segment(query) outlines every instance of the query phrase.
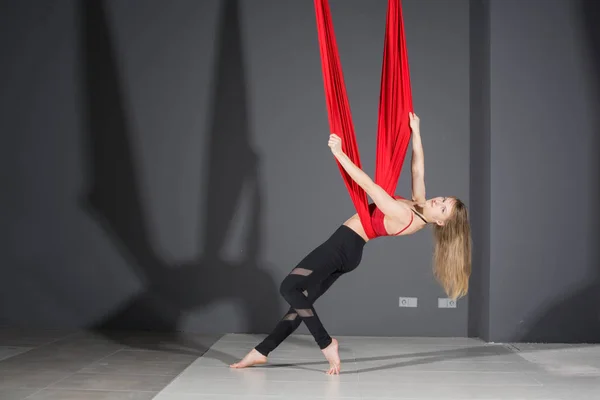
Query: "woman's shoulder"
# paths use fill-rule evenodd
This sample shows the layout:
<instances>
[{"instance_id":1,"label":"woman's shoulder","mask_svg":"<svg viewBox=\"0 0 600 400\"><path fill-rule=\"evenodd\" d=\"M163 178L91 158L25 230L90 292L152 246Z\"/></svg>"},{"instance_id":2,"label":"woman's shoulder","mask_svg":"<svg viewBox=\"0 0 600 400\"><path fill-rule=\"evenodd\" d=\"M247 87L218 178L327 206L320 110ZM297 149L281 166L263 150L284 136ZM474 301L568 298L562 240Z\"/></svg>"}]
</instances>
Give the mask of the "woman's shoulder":
<instances>
[{"instance_id":1,"label":"woman's shoulder","mask_svg":"<svg viewBox=\"0 0 600 400\"><path fill-rule=\"evenodd\" d=\"M416 203L415 201L407 199L403 197L398 195L395 195L393 196L395 200L403 202L403 203L408 205L411 207L415 205Z\"/></svg>"}]
</instances>

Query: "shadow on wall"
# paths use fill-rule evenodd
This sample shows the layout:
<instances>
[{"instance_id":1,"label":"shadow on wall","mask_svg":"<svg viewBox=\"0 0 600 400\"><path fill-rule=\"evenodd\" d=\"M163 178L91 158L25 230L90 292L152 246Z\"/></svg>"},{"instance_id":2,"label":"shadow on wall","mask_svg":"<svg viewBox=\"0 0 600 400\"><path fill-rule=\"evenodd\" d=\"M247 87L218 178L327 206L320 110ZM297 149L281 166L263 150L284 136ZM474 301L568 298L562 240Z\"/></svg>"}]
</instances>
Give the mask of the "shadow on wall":
<instances>
[{"instance_id":1,"label":"shadow on wall","mask_svg":"<svg viewBox=\"0 0 600 400\"><path fill-rule=\"evenodd\" d=\"M208 196L204 229L206 238L201 258L181 265L168 265L159 257L152 244L140 191L140 171L136 171L133 143L124 104L126 97L122 90L103 1L82 1L82 59L84 96L86 116L84 131L89 159L89 176L88 191L83 198L85 209L108 234L145 286L145 291L130 300L90 328L107 334L112 330L143 330L177 332L183 315L222 299L237 299L243 306L248 323L247 331L252 333L266 331L275 323L280 313L278 287L270 275L261 265L261 188L258 159L251 146L246 98L237 0L227 0L222 10L217 41L218 54L214 68L212 112L206 152L209 159L208 182L198 188ZM247 200L251 202L250 221L246 221L245 260L233 263L220 258L219 253L225 245L226 234L244 190L252 195Z\"/></svg>"},{"instance_id":2,"label":"shadow on wall","mask_svg":"<svg viewBox=\"0 0 600 400\"><path fill-rule=\"evenodd\" d=\"M588 217L593 228L590 232L588 247L593 251L589 261L593 263L593 274L583 287L568 297L562 298L542 313L540 318L533 324L519 340L523 342L554 342L577 343L600 343L600 234L598 230L600 223L600 212L597 205L592 200L592 207L589 211ZM579 4L582 20L587 42L587 53L590 58L589 76L595 78L595 104L600 103L600 79L595 71L600 71L600 26L597 21L600 16L600 2L592 0L579 0ZM594 155L590 158L597 164L591 166L591 180L590 180L592 199L598 199L600 195L600 158ZM600 149L600 120L596 114L592 116L596 117L591 151L597 153Z\"/></svg>"}]
</instances>

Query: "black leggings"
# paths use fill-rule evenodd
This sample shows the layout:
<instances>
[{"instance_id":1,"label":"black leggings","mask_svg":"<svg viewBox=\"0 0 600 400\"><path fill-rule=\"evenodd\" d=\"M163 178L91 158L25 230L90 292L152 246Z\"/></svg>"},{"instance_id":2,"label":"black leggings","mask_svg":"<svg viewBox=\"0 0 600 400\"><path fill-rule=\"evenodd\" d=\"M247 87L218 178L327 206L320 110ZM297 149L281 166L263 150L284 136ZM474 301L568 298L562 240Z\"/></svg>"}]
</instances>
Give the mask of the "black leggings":
<instances>
[{"instance_id":1,"label":"black leggings","mask_svg":"<svg viewBox=\"0 0 600 400\"><path fill-rule=\"evenodd\" d=\"M289 274L282 282L280 288L280 293L290 305L289 309L273 330L255 349L262 354L266 356L288 337L303 321L321 349L325 348L333 341L322 324L313 306L314 302L342 275L355 269L361 261L365 240L359 235L347 226L342 225L323 243L306 256Z\"/></svg>"}]
</instances>

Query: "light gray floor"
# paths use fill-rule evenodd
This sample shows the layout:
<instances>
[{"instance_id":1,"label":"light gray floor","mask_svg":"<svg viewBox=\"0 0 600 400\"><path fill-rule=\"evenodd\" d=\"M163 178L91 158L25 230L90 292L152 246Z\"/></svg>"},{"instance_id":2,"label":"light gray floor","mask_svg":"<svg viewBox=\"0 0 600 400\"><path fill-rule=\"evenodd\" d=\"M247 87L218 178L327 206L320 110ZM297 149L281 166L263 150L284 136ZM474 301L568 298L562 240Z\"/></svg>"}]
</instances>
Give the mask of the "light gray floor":
<instances>
[{"instance_id":1,"label":"light gray floor","mask_svg":"<svg viewBox=\"0 0 600 400\"><path fill-rule=\"evenodd\" d=\"M242 356L255 345L262 336L242 335L226 335L213 345L205 355L194 362L157 396L156 400L199 400L216 399L225 400L248 399L294 400L323 399L453 399L495 399L509 400L524 399L600 400L600 346L487 344L478 340L459 338L421 338L339 337L343 364L342 375L328 376L324 374L327 364L309 336L293 336L273 353L268 365L244 370L230 370L221 360L227 355Z\"/></svg>"},{"instance_id":2,"label":"light gray floor","mask_svg":"<svg viewBox=\"0 0 600 400\"><path fill-rule=\"evenodd\" d=\"M476 339L456 338L413 338L339 337L343 373L337 377L324 375L327 365L311 337L304 335L292 336L272 354L267 365L241 370L230 370L228 364L241 357L261 339L264 335L226 335L222 337L191 335L174 337L123 333L115 337L86 332L25 332L0 329L0 400L71 400L123 400L155 399L162 400L236 400L383 399L428 399L577 400L600 400L600 345L487 344Z\"/></svg>"},{"instance_id":3,"label":"light gray floor","mask_svg":"<svg viewBox=\"0 0 600 400\"><path fill-rule=\"evenodd\" d=\"M180 373L203 354L219 338L214 336L182 335L175 337L171 335L139 333L102 334L87 332L14 330L0 328L0 400L148 400L153 398Z\"/></svg>"}]
</instances>

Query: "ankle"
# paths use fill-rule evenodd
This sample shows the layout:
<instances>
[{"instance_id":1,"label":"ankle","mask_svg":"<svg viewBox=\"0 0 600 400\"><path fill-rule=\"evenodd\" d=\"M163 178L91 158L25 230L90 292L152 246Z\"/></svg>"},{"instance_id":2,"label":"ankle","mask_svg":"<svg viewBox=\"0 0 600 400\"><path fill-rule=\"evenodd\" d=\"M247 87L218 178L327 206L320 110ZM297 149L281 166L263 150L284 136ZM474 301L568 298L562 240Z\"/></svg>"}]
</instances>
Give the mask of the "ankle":
<instances>
[{"instance_id":1,"label":"ankle","mask_svg":"<svg viewBox=\"0 0 600 400\"><path fill-rule=\"evenodd\" d=\"M330 347L334 342L334 340L330 337L326 338L328 339L318 342L318 344L321 350L323 351Z\"/></svg>"},{"instance_id":2,"label":"ankle","mask_svg":"<svg viewBox=\"0 0 600 400\"><path fill-rule=\"evenodd\" d=\"M320 349L323 351L325 351L336 347L337 346L337 342L335 339L331 338L329 342L323 347Z\"/></svg>"},{"instance_id":3,"label":"ankle","mask_svg":"<svg viewBox=\"0 0 600 400\"><path fill-rule=\"evenodd\" d=\"M253 348L251 352L255 353L255 355L266 358L268 357L262 353L255 348Z\"/></svg>"}]
</instances>

